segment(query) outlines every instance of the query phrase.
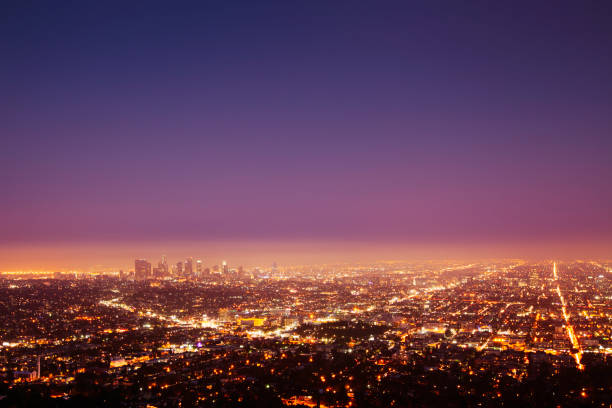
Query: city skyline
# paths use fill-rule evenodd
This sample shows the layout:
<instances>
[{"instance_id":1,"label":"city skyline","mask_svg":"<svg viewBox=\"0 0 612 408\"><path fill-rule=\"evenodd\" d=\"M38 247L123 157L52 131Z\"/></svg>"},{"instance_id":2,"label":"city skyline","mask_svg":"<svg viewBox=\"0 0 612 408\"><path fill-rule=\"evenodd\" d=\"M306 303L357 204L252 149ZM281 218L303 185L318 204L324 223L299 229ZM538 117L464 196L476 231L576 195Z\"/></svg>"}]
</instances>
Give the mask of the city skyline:
<instances>
[{"instance_id":1,"label":"city skyline","mask_svg":"<svg viewBox=\"0 0 612 408\"><path fill-rule=\"evenodd\" d=\"M589 259L609 260L609 246L585 242L579 245L564 243L552 244L548 242L535 246L485 245L426 245L387 243L310 241L306 242L235 242L214 241L210 242L179 242L172 245L147 243L137 245L133 243L111 244L91 243L79 245L52 245L47 247L13 246L0 248L0 258L4 262L0 266L0 272L36 271L40 272L69 271L104 273L133 270L133 259L144 259L156 263L163 256L174 262L192 257L203 260L209 267L225 261L247 267L264 267L276 262L285 266L354 263L427 261L481 261L499 259L520 259L534 261Z\"/></svg>"}]
</instances>

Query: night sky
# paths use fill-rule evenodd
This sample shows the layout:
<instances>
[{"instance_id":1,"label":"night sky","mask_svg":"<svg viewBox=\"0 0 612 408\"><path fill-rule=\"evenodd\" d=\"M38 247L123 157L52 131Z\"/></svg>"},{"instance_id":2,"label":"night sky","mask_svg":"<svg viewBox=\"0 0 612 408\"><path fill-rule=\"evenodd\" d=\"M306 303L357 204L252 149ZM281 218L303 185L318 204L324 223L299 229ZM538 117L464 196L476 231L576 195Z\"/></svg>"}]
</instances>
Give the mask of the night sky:
<instances>
[{"instance_id":1,"label":"night sky","mask_svg":"<svg viewBox=\"0 0 612 408\"><path fill-rule=\"evenodd\" d=\"M59 243L158 242L199 240L284 241L315 240L435 244L549 242L611 242L612 234L612 3L603 1L471 2L447 1L286 1L110 2L104 1L36 2L3 0L0 10L0 174L0 244L46 245Z\"/></svg>"}]
</instances>

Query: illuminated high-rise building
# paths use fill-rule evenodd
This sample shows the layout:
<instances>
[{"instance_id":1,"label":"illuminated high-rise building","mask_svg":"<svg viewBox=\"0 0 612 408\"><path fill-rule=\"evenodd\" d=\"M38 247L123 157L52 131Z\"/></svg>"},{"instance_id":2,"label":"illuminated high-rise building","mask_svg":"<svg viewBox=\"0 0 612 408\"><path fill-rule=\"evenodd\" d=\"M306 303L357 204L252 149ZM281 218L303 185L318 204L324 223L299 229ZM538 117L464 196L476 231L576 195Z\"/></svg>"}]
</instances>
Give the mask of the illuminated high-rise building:
<instances>
[{"instance_id":1,"label":"illuminated high-rise building","mask_svg":"<svg viewBox=\"0 0 612 408\"><path fill-rule=\"evenodd\" d=\"M183 262L179 261L175 266L174 274L179 277L183 275Z\"/></svg>"},{"instance_id":2,"label":"illuminated high-rise building","mask_svg":"<svg viewBox=\"0 0 612 408\"><path fill-rule=\"evenodd\" d=\"M202 273L203 269L203 265L202 260L198 259L196 261L196 273L199 277Z\"/></svg>"},{"instance_id":3,"label":"illuminated high-rise building","mask_svg":"<svg viewBox=\"0 0 612 408\"><path fill-rule=\"evenodd\" d=\"M192 277L193 275L194 269L193 262L193 258L189 257L185 262L184 267L184 276L187 277Z\"/></svg>"},{"instance_id":4,"label":"illuminated high-rise building","mask_svg":"<svg viewBox=\"0 0 612 408\"><path fill-rule=\"evenodd\" d=\"M168 265L166 256L162 254L162 258L158 265L159 268L161 269L163 276L167 276L169 271L168 269Z\"/></svg>"},{"instance_id":5,"label":"illuminated high-rise building","mask_svg":"<svg viewBox=\"0 0 612 408\"><path fill-rule=\"evenodd\" d=\"M159 266L152 269L152 274L154 278L159 279L164 277L165 276L163 268L160 266Z\"/></svg>"},{"instance_id":6,"label":"illuminated high-rise building","mask_svg":"<svg viewBox=\"0 0 612 408\"><path fill-rule=\"evenodd\" d=\"M229 268L226 261L224 261L226 260L222 261L222 272L223 274L227 274L229 272Z\"/></svg>"},{"instance_id":7,"label":"illuminated high-rise building","mask_svg":"<svg viewBox=\"0 0 612 408\"><path fill-rule=\"evenodd\" d=\"M143 259L138 259L136 260L135 261L135 280L145 280L151 276L151 263Z\"/></svg>"}]
</instances>

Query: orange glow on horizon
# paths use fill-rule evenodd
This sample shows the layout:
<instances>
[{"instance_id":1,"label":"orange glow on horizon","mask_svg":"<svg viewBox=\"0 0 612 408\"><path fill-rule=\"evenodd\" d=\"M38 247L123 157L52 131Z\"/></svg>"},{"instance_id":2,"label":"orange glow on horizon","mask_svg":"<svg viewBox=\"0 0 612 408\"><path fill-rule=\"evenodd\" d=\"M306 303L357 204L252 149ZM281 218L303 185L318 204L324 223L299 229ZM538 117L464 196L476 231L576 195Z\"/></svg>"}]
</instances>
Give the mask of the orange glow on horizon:
<instances>
[{"instance_id":1,"label":"orange glow on horizon","mask_svg":"<svg viewBox=\"0 0 612 408\"><path fill-rule=\"evenodd\" d=\"M480 244L462 245L423 243L363 242L313 241L278 242L268 241L191 241L185 242L65 243L9 244L0 245L0 272L9 274L22 273L43 274L55 272L88 273L104 272L133 269L134 258L157 259L164 253L170 259L183 259L190 256L198 256L210 264L219 264L226 258L231 265L258 266L275 262L286 265L305 265L352 262L363 263L405 261L448 260L527 259L549 259L553 257L560 259L612 259L612 246L605 242L596 244L578 243L574 245L566 243L544 243L528 245L508 244L490 245Z\"/></svg>"}]
</instances>

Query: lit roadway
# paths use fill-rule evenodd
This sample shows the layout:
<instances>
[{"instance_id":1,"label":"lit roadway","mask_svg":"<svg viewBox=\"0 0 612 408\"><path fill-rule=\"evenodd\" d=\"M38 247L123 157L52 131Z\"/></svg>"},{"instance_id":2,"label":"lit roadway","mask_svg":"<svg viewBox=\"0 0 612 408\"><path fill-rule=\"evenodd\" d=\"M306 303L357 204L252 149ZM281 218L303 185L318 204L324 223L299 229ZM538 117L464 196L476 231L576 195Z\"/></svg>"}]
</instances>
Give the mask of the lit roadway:
<instances>
[{"instance_id":1,"label":"lit roadway","mask_svg":"<svg viewBox=\"0 0 612 408\"><path fill-rule=\"evenodd\" d=\"M573 327L570 323L570 317L567 311L566 302L561 292L560 287L558 282L558 278L556 266L556 263L553 263L553 275L554 279L557 283L557 287L556 290L561 302L562 306L562 311L566 324L567 333L573 347L577 352L572 354L574 358L579 369L583 371L584 367L581 363L582 354L582 350L579 343L577 338Z\"/></svg>"}]
</instances>

